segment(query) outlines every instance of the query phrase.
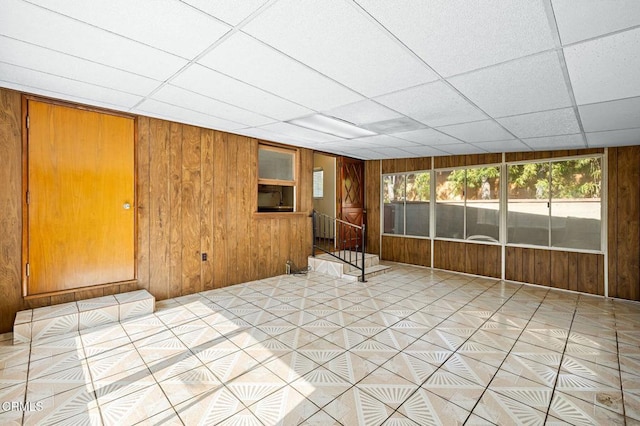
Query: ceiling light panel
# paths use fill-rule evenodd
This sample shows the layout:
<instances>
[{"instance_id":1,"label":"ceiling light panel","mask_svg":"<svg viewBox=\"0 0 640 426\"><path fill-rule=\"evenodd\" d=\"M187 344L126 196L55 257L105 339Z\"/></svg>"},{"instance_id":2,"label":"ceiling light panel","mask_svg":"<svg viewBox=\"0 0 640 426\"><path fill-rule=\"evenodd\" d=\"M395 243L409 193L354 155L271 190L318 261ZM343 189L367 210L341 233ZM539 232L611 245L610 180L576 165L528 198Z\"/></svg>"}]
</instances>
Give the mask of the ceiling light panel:
<instances>
[{"instance_id":1,"label":"ceiling light panel","mask_svg":"<svg viewBox=\"0 0 640 426\"><path fill-rule=\"evenodd\" d=\"M42 90L85 99L89 104L92 100L117 106L121 109L127 109L133 106L143 98L135 95L77 81L53 75L18 67L0 62L0 79L23 87L26 92L38 93Z\"/></svg>"},{"instance_id":2,"label":"ceiling light panel","mask_svg":"<svg viewBox=\"0 0 640 426\"><path fill-rule=\"evenodd\" d=\"M323 110L350 103L363 99L363 97L296 61L242 33L236 33L202 58L198 62L210 68L300 104L314 110Z\"/></svg>"},{"instance_id":3,"label":"ceiling light panel","mask_svg":"<svg viewBox=\"0 0 640 426\"><path fill-rule=\"evenodd\" d=\"M640 97L632 98L580 106L578 107L584 130L588 132L623 129L640 127Z\"/></svg>"},{"instance_id":4,"label":"ceiling light panel","mask_svg":"<svg viewBox=\"0 0 640 426\"><path fill-rule=\"evenodd\" d=\"M402 115L370 100L365 100L353 103L329 110L324 112L324 115L331 116L359 125L387 120L402 117Z\"/></svg>"},{"instance_id":5,"label":"ceiling light panel","mask_svg":"<svg viewBox=\"0 0 640 426\"><path fill-rule=\"evenodd\" d=\"M240 1L234 0L218 0L214 1L208 0L181 0L191 5L231 25L235 26L252 14L266 2L266 0L244 0Z\"/></svg>"},{"instance_id":6,"label":"ceiling light panel","mask_svg":"<svg viewBox=\"0 0 640 426\"><path fill-rule=\"evenodd\" d=\"M591 133L586 134L589 147L608 147L636 145L640 145L640 128L631 129L610 131Z\"/></svg>"},{"instance_id":7,"label":"ceiling light panel","mask_svg":"<svg viewBox=\"0 0 640 426\"><path fill-rule=\"evenodd\" d=\"M485 114L467 101L443 82L427 84L379 97L374 100L410 117L432 127L485 119L488 118Z\"/></svg>"},{"instance_id":8,"label":"ceiling light panel","mask_svg":"<svg viewBox=\"0 0 640 426\"><path fill-rule=\"evenodd\" d=\"M374 132L360 128L350 123L331 117L318 114L313 115L292 120L288 122L294 125L337 136L341 138L351 139L359 137L376 135Z\"/></svg>"},{"instance_id":9,"label":"ceiling light panel","mask_svg":"<svg viewBox=\"0 0 640 426\"><path fill-rule=\"evenodd\" d=\"M330 77L366 96L371 97L436 80L437 76L433 73L417 58L393 40L375 24L356 9L356 7L343 0L324 2L309 0L281 0L270 7L244 27L244 31Z\"/></svg>"},{"instance_id":10,"label":"ceiling light panel","mask_svg":"<svg viewBox=\"0 0 640 426\"><path fill-rule=\"evenodd\" d=\"M580 128L574 112L573 108L567 108L556 110L539 112L507 117L496 120L516 136L521 138L536 137L580 133Z\"/></svg>"},{"instance_id":11,"label":"ceiling light panel","mask_svg":"<svg viewBox=\"0 0 640 426\"><path fill-rule=\"evenodd\" d=\"M243 124L250 127L263 125L274 122L276 120L219 101L211 98L170 85L166 85L153 95L153 99L210 115Z\"/></svg>"},{"instance_id":12,"label":"ceiling light panel","mask_svg":"<svg viewBox=\"0 0 640 426\"><path fill-rule=\"evenodd\" d=\"M473 144L487 152L494 152L498 153L503 152L522 152L531 151L531 148L518 140L508 140L506 141L495 141L489 142L475 143Z\"/></svg>"},{"instance_id":13,"label":"ceiling light panel","mask_svg":"<svg viewBox=\"0 0 640 426\"><path fill-rule=\"evenodd\" d=\"M607 101L615 99L640 96L640 78L638 77L640 69L640 28L571 46L564 49L566 61L577 104L586 104Z\"/></svg>"},{"instance_id":14,"label":"ceiling light panel","mask_svg":"<svg viewBox=\"0 0 640 426\"><path fill-rule=\"evenodd\" d=\"M449 144L459 144L461 141L448 135L434 129L422 129L418 130L394 134L395 137L403 139L424 145L429 145L433 146Z\"/></svg>"},{"instance_id":15,"label":"ceiling light panel","mask_svg":"<svg viewBox=\"0 0 640 426\"><path fill-rule=\"evenodd\" d=\"M227 32L231 27L216 20L204 13L178 1L138 0L134 1L124 0L95 1L71 0L61 1L57 0L30 0L30 2L92 25L191 60Z\"/></svg>"},{"instance_id":16,"label":"ceiling light panel","mask_svg":"<svg viewBox=\"0 0 640 426\"><path fill-rule=\"evenodd\" d=\"M552 0L553 10L561 40L564 45L595 37L634 26L640 25L640 3L636 0L618 0L614 2L599 0L583 0L578 3L574 0Z\"/></svg>"},{"instance_id":17,"label":"ceiling light panel","mask_svg":"<svg viewBox=\"0 0 640 426\"><path fill-rule=\"evenodd\" d=\"M224 75L199 65L193 64L171 81L172 84L233 105L270 117L280 120L285 120L310 114L312 111L306 108Z\"/></svg>"},{"instance_id":18,"label":"ceiling light panel","mask_svg":"<svg viewBox=\"0 0 640 426\"><path fill-rule=\"evenodd\" d=\"M438 130L464 141L469 142L484 142L500 140L507 140L514 139L514 136L505 130L495 122L491 120L485 120L476 122L460 124L442 127L439 127Z\"/></svg>"},{"instance_id":19,"label":"ceiling light panel","mask_svg":"<svg viewBox=\"0 0 640 426\"><path fill-rule=\"evenodd\" d=\"M161 83L155 80L85 60L76 57L15 40L0 36L0 52L2 52L2 62L71 79L114 89L134 94L145 96L157 87Z\"/></svg>"},{"instance_id":20,"label":"ceiling light panel","mask_svg":"<svg viewBox=\"0 0 640 426\"><path fill-rule=\"evenodd\" d=\"M192 125L225 131L229 131L245 127L241 124L197 112L151 99L147 99L132 111L144 115L148 115L155 117Z\"/></svg>"},{"instance_id":21,"label":"ceiling light panel","mask_svg":"<svg viewBox=\"0 0 640 426\"><path fill-rule=\"evenodd\" d=\"M560 108L571 106L572 103L556 51L541 54L513 61L449 79L450 83L477 105L491 116L499 117Z\"/></svg>"},{"instance_id":22,"label":"ceiling light panel","mask_svg":"<svg viewBox=\"0 0 640 426\"><path fill-rule=\"evenodd\" d=\"M91 61L128 71L158 80L164 81L187 64L186 60L89 25L27 3L15 0L7 0L3 2L4 13L0 13L0 34L40 46L59 51Z\"/></svg>"},{"instance_id":23,"label":"ceiling light panel","mask_svg":"<svg viewBox=\"0 0 640 426\"><path fill-rule=\"evenodd\" d=\"M582 134L576 134L572 135L567 135L522 139L523 142L535 150L550 150L573 149L581 149L586 147Z\"/></svg>"},{"instance_id":24,"label":"ceiling light panel","mask_svg":"<svg viewBox=\"0 0 640 426\"><path fill-rule=\"evenodd\" d=\"M554 47L543 3L526 0L519 0L483 2L463 0L433 1L424 2L407 0L399 1L358 0L356 1L440 74L449 76L550 49Z\"/></svg>"},{"instance_id":25,"label":"ceiling light panel","mask_svg":"<svg viewBox=\"0 0 640 426\"><path fill-rule=\"evenodd\" d=\"M363 128L379 134L392 134L416 130L427 127L425 125L410 118L406 117L402 117L393 119L362 125Z\"/></svg>"}]
</instances>

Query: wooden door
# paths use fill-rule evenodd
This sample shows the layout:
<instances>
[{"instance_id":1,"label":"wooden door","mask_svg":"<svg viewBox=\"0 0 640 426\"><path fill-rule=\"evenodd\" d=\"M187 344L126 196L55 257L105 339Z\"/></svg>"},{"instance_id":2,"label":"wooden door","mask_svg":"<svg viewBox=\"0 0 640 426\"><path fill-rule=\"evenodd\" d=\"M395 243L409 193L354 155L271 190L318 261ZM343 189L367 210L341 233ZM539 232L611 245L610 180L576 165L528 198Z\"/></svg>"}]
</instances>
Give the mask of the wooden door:
<instances>
[{"instance_id":1,"label":"wooden door","mask_svg":"<svg viewBox=\"0 0 640 426\"><path fill-rule=\"evenodd\" d=\"M48 293L96 285L133 280L135 276L134 122L132 118L124 117L28 100L27 177L27 231L24 241L27 266L27 295Z\"/></svg>"},{"instance_id":2,"label":"wooden door","mask_svg":"<svg viewBox=\"0 0 640 426\"><path fill-rule=\"evenodd\" d=\"M339 190L339 218L345 221L359 226L364 223L364 161L353 159L341 156L338 160L340 181L338 182ZM344 231L341 236L341 240L346 242L347 248L354 248L355 245L361 246L361 232L348 231Z\"/></svg>"}]
</instances>

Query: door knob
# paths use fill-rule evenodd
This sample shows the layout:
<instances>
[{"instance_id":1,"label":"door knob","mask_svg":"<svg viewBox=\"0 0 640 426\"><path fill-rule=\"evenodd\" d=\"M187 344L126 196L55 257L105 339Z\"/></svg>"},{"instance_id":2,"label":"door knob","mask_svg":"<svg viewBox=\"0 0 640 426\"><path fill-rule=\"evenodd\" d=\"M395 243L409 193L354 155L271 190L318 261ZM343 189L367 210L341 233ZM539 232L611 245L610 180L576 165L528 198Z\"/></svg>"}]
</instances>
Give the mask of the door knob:
<instances>
[{"instance_id":1,"label":"door knob","mask_svg":"<svg viewBox=\"0 0 640 426\"><path fill-rule=\"evenodd\" d=\"M131 208L131 204L127 202L126 201L123 205L123 209L128 210Z\"/></svg>"}]
</instances>

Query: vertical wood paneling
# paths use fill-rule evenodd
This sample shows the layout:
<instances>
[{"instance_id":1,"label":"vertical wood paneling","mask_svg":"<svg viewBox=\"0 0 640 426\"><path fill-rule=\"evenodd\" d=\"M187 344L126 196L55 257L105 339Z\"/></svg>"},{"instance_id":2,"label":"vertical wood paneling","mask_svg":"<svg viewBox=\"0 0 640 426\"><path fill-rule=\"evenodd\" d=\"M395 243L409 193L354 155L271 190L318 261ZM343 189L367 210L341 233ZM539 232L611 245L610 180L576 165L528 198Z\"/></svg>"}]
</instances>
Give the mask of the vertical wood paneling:
<instances>
[{"instance_id":1,"label":"vertical wood paneling","mask_svg":"<svg viewBox=\"0 0 640 426\"><path fill-rule=\"evenodd\" d=\"M213 227L213 244L212 255L214 288L227 286L229 282L227 272L227 247L228 233L226 229L227 210L226 209L227 181L228 177L227 172L226 151L228 147L227 139L229 135L225 133L217 132L214 141L213 169L215 178L213 184L213 218L214 222Z\"/></svg>"},{"instance_id":2,"label":"vertical wood paneling","mask_svg":"<svg viewBox=\"0 0 640 426\"><path fill-rule=\"evenodd\" d=\"M550 253L551 259L550 282L550 286L562 289L569 289L569 252L553 251Z\"/></svg>"},{"instance_id":3,"label":"vertical wood paneling","mask_svg":"<svg viewBox=\"0 0 640 426\"><path fill-rule=\"evenodd\" d=\"M238 256L238 242L237 238L238 230L237 218L238 214L238 173L242 171L240 167L230 168L229 164L238 164L238 140L239 136L230 134L228 137L228 143L226 149L226 167L227 181L225 205L226 213L226 220L225 232L235 237L227 239L227 263L226 267L229 284L235 284L239 282L238 277L238 270L241 260Z\"/></svg>"},{"instance_id":4,"label":"vertical wood paneling","mask_svg":"<svg viewBox=\"0 0 640 426\"><path fill-rule=\"evenodd\" d=\"M201 168L201 146L200 129L192 126L183 126L183 142L182 183L182 283L183 294L188 294L201 291L201 256L200 247L201 241L200 224Z\"/></svg>"},{"instance_id":5,"label":"vertical wood paneling","mask_svg":"<svg viewBox=\"0 0 640 426\"><path fill-rule=\"evenodd\" d=\"M15 313L22 308L22 268L21 264L22 248L21 242L22 224L22 166L21 97L18 92L0 89L0 151L3 163L0 170L0 233L0 296L3 300L0 304L0 333L9 331L15 318Z\"/></svg>"},{"instance_id":6,"label":"vertical wood paneling","mask_svg":"<svg viewBox=\"0 0 640 426\"><path fill-rule=\"evenodd\" d=\"M182 130L183 126L177 123L171 123L170 128L170 229L169 251L170 255L169 293L169 297L176 297L182 295L182 188Z\"/></svg>"},{"instance_id":7,"label":"vertical wood paneling","mask_svg":"<svg viewBox=\"0 0 640 426\"><path fill-rule=\"evenodd\" d=\"M251 196L256 190L250 175L245 168L249 166L253 146L252 148L249 138L240 136L236 138L237 151L235 163L229 163L239 165L246 164L245 167L236 167L237 171L236 180L236 222L237 236L235 239L237 245L235 262L237 266L236 273L236 278L237 282L246 282L251 280L251 235L249 232L250 224L253 213L251 200Z\"/></svg>"},{"instance_id":8,"label":"vertical wood paneling","mask_svg":"<svg viewBox=\"0 0 640 426\"><path fill-rule=\"evenodd\" d=\"M201 215L200 234L201 238L200 245L201 252L207 254L209 260L201 262L201 273L202 289L209 290L214 288L214 266L212 257L213 253L213 225L214 219L213 202L213 193L214 171L213 163L215 131L204 129L201 132Z\"/></svg>"},{"instance_id":9,"label":"vertical wood paneling","mask_svg":"<svg viewBox=\"0 0 640 426\"><path fill-rule=\"evenodd\" d=\"M137 172L136 195L138 208L137 217L137 247L136 251L137 255L137 281L141 288L149 289L150 277L150 255L149 251L150 247L150 193L149 189L150 175L150 119L146 117L139 117L137 120L137 132L138 132L136 152Z\"/></svg>"},{"instance_id":10,"label":"vertical wood paneling","mask_svg":"<svg viewBox=\"0 0 640 426\"><path fill-rule=\"evenodd\" d=\"M152 266L149 273L150 289L160 299L170 298L170 231L170 218L171 214L170 205L170 123L163 120L151 119L149 128L150 164L149 193L153 195L149 198L149 261Z\"/></svg>"},{"instance_id":11,"label":"vertical wood paneling","mask_svg":"<svg viewBox=\"0 0 640 426\"><path fill-rule=\"evenodd\" d=\"M365 197L366 223L367 228L366 251L369 253L381 255L380 239L381 229L380 219L381 214L380 207L381 175L380 170L381 160L371 160L365 162Z\"/></svg>"}]
</instances>

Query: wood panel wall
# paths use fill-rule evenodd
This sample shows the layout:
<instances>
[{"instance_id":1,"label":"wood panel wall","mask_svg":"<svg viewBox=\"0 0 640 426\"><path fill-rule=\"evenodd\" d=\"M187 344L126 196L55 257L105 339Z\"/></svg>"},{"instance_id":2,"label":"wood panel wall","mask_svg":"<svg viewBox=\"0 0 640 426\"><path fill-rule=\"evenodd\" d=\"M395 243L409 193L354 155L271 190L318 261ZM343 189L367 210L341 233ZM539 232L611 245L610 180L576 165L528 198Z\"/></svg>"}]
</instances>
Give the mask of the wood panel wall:
<instances>
[{"instance_id":1,"label":"wood panel wall","mask_svg":"<svg viewBox=\"0 0 640 426\"><path fill-rule=\"evenodd\" d=\"M313 151L300 148L299 214L257 214L257 140L250 138L141 116L137 118L137 262L137 282L89 289L53 296L23 299L21 288L22 186L22 130L21 93L0 88L0 155L3 161L0 171L0 273L0 333L10 331L17 311L26 309L129 291L141 288L147 289L159 300L285 273L285 262L290 259L298 266L304 266L311 251L311 227ZM209 259L203 263L201 253L207 253Z\"/></svg>"},{"instance_id":2,"label":"wood panel wall","mask_svg":"<svg viewBox=\"0 0 640 426\"><path fill-rule=\"evenodd\" d=\"M497 278L501 277L501 246L450 241L436 240L434 243L434 268L450 270L460 272Z\"/></svg>"},{"instance_id":3,"label":"wood panel wall","mask_svg":"<svg viewBox=\"0 0 640 426\"><path fill-rule=\"evenodd\" d=\"M380 217L381 213L380 208L381 175L380 171L381 164L380 160L370 160L365 162L365 209L367 213L366 218L367 233L366 244L366 252L368 253L380 255L380 242L381 228Z\"/></svg>"},{"instance_id":4,"label":"wood panel wall","mask_svg":"<svg viewBox=\"0 0 640 426\"><path fill-rule=\"evenodd\" d=\"M407 237L397 236L392 236L382 235L381 258L385 260L431 267L431 240L427 239Z\"/></svg>"},{"instance_id":5,"label":"wood panel wall","mask_svg":"<svg viewBox=\"0 0 640 426\"><path fill-rule=\"evenodd\" d=\"M610 296L633 300L640 300L640 146L609 148L608 153L608 279Z\"/></svg>"}]
</instances>

